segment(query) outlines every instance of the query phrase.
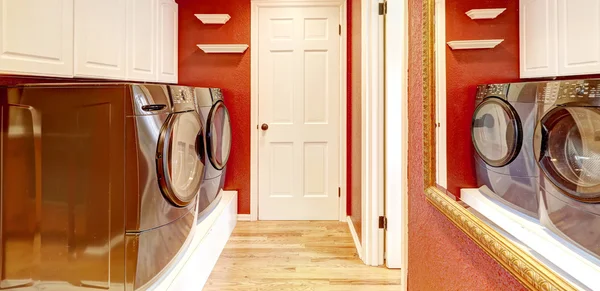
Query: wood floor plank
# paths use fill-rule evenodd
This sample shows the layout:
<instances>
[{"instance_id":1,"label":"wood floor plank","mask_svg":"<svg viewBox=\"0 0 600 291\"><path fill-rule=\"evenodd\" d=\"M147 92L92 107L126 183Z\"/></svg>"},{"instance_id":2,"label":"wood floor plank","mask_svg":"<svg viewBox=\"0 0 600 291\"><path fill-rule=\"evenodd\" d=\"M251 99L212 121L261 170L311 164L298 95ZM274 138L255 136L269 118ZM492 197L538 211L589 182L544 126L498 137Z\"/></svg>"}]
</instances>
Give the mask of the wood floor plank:
<instances>
[{"instance_id":1,"label":"wood floor plank","mask_svg":"<svg viewBox=\"0 0 600 291\"><path fill-rule=\"evenodd\" d=\"M384 267L372 267L364 265L358 256L347 224L339 222L315 221L300 222L296 221L262 221L258 222L238 222L234 231L204 288L205 291L217 290L222 291L272 291L368 291L375 290L380 291L399 290L400 283L400 270L391 270Z\"/></svg>"}]
</instances>

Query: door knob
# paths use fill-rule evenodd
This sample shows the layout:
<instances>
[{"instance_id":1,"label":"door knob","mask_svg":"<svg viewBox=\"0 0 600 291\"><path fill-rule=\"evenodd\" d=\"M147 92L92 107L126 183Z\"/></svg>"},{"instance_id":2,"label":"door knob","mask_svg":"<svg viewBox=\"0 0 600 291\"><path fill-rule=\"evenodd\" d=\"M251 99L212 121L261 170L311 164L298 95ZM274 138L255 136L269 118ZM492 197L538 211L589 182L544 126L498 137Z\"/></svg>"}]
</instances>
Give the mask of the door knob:
<instances>
[{"instance_id":1,"label":"door knob","mask_svg":"<svg viewBox=\"0 0 600 291\"><path fill-rule=\"evenodd\" d=\"M268 130L268 126L269 127L266 123L264 123L261 125L261 129L264 131Z\"/></svg>"}]
</instances>

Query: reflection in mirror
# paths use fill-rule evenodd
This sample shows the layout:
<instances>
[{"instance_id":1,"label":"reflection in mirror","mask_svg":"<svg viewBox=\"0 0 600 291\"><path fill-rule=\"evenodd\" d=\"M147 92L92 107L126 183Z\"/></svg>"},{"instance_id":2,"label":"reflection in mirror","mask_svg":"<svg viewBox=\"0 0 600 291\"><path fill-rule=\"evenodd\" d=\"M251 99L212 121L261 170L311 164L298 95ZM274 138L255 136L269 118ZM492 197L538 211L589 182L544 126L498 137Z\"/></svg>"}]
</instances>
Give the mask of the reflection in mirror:
<instances>
[{"instance_id":1,"label":"reflection in mirror","mask_svg":"<svg viewBox=\"0 0 600 291\"><path fill-rule=\"evenodd\" d=\"M428 199L435 206L526 286L535 290L600 290L600 206L600 65L600 24L595 20L600 1L493 0L484 2L472 0L429 0L424 4L429 14L425 23L424 48L426 57L424 69L425 99L425 174Z\"/></svg>"}]
</instances>

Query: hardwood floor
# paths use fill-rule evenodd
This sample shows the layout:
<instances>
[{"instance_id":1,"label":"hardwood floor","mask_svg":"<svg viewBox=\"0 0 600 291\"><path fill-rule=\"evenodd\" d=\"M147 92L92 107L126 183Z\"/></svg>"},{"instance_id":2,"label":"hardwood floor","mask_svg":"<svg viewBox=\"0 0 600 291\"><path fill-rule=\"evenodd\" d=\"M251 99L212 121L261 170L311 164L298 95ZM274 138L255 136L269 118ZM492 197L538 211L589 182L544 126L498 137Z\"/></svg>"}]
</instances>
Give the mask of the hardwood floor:
<instances>
[{"instance_id":1,"label":"hardwood floor","mask_svg":"<svg viewBox=\"0 0 600 291\"><path fill-rule=\"evenodd\" d=\"M352 237L346 223L313 221L307 222L292 221L288 222L258 221L260 222L238 222L234 231L205 286L206 291L218 290L222 291L229 290L265 291L270 290L285 291L289 290L308 291L377 291L400 290L400 270L391 270L384 267L371 267L364 265L357 255Z\"/></svg>"}]
</instances>

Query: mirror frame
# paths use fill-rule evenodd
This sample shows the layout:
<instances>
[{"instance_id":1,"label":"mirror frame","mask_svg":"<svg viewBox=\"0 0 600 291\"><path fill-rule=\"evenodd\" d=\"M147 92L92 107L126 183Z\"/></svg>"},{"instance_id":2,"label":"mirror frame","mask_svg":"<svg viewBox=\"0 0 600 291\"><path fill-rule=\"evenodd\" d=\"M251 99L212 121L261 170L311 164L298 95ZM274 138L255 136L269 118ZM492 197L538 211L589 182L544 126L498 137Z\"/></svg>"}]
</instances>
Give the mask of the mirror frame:
<instances>
[{"instance_id":1,"label":"mirror frame","mask_svg":"<svg viewBox=\"0 0 600 291\"><path fill-rule=\"evenodd\" d=\"M435 0L423 0L423 33L422 38L423 60L423 149L424 184L427 201L443 214L459 229L469 237L483 250L500 264L529 290L578 290L548 267L522 249L467 210L464 205L454 199L439 188L436 183L436 153L435 130L436 118L435 103L436 99L435 90L435 24L434 20Z\"/></svg>"}]
</instances>

